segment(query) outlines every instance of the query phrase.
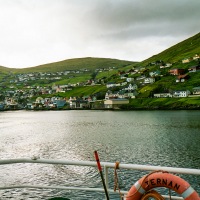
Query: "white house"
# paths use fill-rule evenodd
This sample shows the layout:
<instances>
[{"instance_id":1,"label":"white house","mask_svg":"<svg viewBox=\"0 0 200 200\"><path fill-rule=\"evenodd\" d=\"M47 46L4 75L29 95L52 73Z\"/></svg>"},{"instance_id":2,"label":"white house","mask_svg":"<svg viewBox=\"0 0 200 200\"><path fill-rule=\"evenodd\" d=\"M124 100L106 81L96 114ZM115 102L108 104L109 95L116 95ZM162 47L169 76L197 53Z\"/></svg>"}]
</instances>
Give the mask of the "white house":
<instances>
[{"instance_id":1,"label":"white house","mask_svg":"<svg viewBox=\"0 0 200 200\"><path fill-rule=\"evenodd\" d=\"M163 98L172 97L172 94L170 93L157 93L153 95L155 96L153 97L159 98Z\"/></svg>"},{"instance_id":2,"label":"white house","mask_svg":"<svg viewBox=\"0 0 200 200\"><path fill-rule=\"evenodd\" d=\"M117 91L115 92L111 92L113 91L108 90L105 95L105 100L111 99L118 98L118 94L119 95Z\"/></svg>"},{"instance_id":3,"label":"white house","mask_svg":"<svg viewBox=\"0 0 200 200\"><path fill-rule=\"evenodd\" d=\"M173 96L174 97L187 97L192 93L188 90L184 90L186 91L174 91Z\"/></svg>"},{"instance_id":4,"label":"white house","mask_svg":"<svg viewBox=\"0 0 200 200\"><path fill-rule=\"evenodd\" d=\"M109 82L111 83L107 83L106 87L109 88L120 86L120 83L117 83L117 84L113 82Z\"/></svg>"},{"instance_id":5,"label":"white house","mask_svg":"<svg viewBox=\"0 0 200 200\"><path fill-rule=\"evenodd\" d=\"M152 77L158 76L162 73L161 72L157 70L158 71L149 72L149 75Z\"/></svg>"},{"instance_id":6,"label":"white house","mask_svg":"<svg viewBox=\"0 0 200 200\"><path fill-rule=\"evenodd\" d=\"M123 86L127 85L127 82L123 82L119 85Z\"/></svg>"},{"instance_id":7,"label":"white house","mask_svg":"<svg viewBox=\"0 0 200 200\"><path fill-rule=\"evenodd\" d=\"M182 61L182 63L188 63L193 59L191 58L184 58Z\"/></svg>"},{"instance_id":8,"label":"white house","mask_svg":"<svg viewBox=\"0 0 200 200\"><path fill-rule=\"evenodd\" d=\"M131 91L139 89L138 88L136 84L131 85L133 84L129 84L128 87L124 88L124 90Z\"/></svg>"},{"instance_id":9,"label":"white house","mask_svg":"<svg viewBox=\"0 0 200 200\"><path fill-rule=\"evenodd\" d=\"M145 84L154 83L155 82L155 78L145 78L144 81Z\"/></svg>"},{"instance_id":10,"label":"white house","mask_svg":"<svg viewBox=\"0 0 200 200\"><path fill-rule=\"evenodd\" d=\"M134 81L134 78L129 78L131 77L127 78L126 79L127 82L131 82Z\"/></svg>"},{"instance_id":11,"label":"white house","mask_svg":"<svg viewBox=\"0 0 200 200\"><path fill-rule=\"evenodd\" d=\"M194 57L193 55L193 60L198 60L200 57L200 55L196 54L195 55Z\"/></svg>"}]
</instances>

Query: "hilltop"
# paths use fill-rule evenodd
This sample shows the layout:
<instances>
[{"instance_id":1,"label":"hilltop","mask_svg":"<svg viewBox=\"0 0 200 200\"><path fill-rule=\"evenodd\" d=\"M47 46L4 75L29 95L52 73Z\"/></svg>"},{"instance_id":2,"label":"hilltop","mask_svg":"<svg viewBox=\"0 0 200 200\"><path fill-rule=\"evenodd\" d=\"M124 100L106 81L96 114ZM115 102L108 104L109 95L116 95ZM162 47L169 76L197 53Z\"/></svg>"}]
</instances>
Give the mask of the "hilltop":
<instances>
[{"instance_id":1,"label":"hilltop","mask_svg":"<svg viewBox=\"0 0 200 200\"><path fill-rule=\"evenodd\" d=\"M87 69L93 71L96 69L100 68L119 67L124 67L131 64L135 63L136 62L107 58L101 58L88 57L84 58L79 58L69 59L52 63L45 64L33 67L26 68L20 69L15 69L13 68L9 70L16 73L22 73L41 72L56 72L61 71L74 70Z\"/></svg>"},{"instance_id":2,"label":"hilltop","mask_svg":"<svg viewBox=\"0 0 200 200\"><path fill-rule=\"evenodd\" d=\"M145 61L139 62L129 61L116 59L106 58L96 58L92 57L80 58L76 58L50 63L45 64L32 67L24 68L20 69L14 68L9 68L1 66L0 67L0 71L4 73L11 71L11 72L18 73L41 72L53 72L69 70L78 70L86 68L90 70L94 70L100 68L106 68L113 67L122 68L129 65L134 66L132 65L139 66L145 66L152 62L156 61L161 60L166 63L174 63L181 62L184 58L188 58L194 56L195 54L199 54L200 50L200 33L199 33L195 35L177 44L176 44L160 53L144 60Z\"/></svg>"}]
</instances>

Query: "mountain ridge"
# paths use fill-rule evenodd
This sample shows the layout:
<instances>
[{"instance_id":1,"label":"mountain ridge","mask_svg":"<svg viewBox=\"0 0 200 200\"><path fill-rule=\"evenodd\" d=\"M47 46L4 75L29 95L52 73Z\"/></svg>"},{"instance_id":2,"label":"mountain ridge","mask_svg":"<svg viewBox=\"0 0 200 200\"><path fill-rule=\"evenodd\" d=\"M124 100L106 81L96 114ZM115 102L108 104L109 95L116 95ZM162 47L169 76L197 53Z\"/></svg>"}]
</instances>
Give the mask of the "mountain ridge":
<instances>
[{"instance_id":1,"label":"mountain ridge","mask_svg":"<svg viewBox=\"0 0 200 200\"><path fill-rule=\"evenodd\" d=\"M105 58L91 57L75 58L67 59L51 63L43 64L31 67L23 68L10 68L2 66L0 66L0 69L3 73L3 71L7 72L9 71L18 73L25 72L25 73L30 72L46 72L46 71L50 72L69 70L77 70L82 68L86 68L93 69L105 67L114 67L116 64L119 67L136 64L140 65L140 64L144 66L151 62L158 60L162 60L165 62L171 62L169 63L179 62L186 57L190 57L200 53L200 46L197 44L200 44L200 32L195 35L176 44L163 51L144 60L140 62L135 61L119 60L121 59L111 58Z\"/></svg>"},{"instance_id":2,"label":"mountain ridge","mask_svg":"<svg viewBox=\"0 0 200 200\"><path fill-rule=\"evenodd\" d=\"M48 72L52 72L70 70L77 70L86 68L90 70L100 68L111 67L115 67L116 65L120 67L127 66L127 65L136 63L137 62L124 60L110 58L106 58L88 57L84 57L82 58L73 58L55 62L51 63L44 64L33 67L18 69L13 69L10 71L21 72Z\"/></svg>"}]
</instances>

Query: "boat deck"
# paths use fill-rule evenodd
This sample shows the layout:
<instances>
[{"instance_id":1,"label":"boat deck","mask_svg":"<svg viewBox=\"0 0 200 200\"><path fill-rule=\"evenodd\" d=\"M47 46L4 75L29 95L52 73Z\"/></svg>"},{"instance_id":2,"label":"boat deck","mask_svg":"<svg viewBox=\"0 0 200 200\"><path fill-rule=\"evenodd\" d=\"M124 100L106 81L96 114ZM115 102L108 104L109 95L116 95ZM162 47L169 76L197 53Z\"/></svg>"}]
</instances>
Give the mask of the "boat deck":
<instances>
[{"instance_id":1,"label":"boat deck","mask_svg":"<svg viewBox=\"0 0 200 200\"><path fill-rule=\"evenodd\" d=\"M97 163L92 161L81 161L59 160L50 159L24 158L20 158L18 159L4 159L0 160L0 165L8 165L20 163L33 163L42 164L49 165L47 164L56 165L65 165L84 166L93 167L97 168ZM118 167L120 168L118 169L137 170L148 171L148 173L154 171L162 170L170 173L183 174L197 175L198 177L200 174L200 169L177 168L171 167L152 166L146 165L130 164L126 164L120 163ZM0 190L12 189L21 188L27 188L48 189L69 190L89 191L92 192L100 192L104 193L104 191L103 187L101 188L78 187L73 186L69 187L53 185L52 186L38 185L17 185L5 186L1 186L2 182L0 185ZM108 169L111 168L115 168L116 164L117 163L105 162L101 162L101 165L103 168L105 183L109 194L114 193L118 193L118 191L114 191L114 189L113 188L109 188L109 182ZM170 199L170 198L174 200L179 199L183 199L182 197L178 196L173 196L169 197L168 195L164 195L162 196L166 199ZM125 194L129 191L121 191L123 190L119 191L123 194Z\"/></svg>"}]
</instances>

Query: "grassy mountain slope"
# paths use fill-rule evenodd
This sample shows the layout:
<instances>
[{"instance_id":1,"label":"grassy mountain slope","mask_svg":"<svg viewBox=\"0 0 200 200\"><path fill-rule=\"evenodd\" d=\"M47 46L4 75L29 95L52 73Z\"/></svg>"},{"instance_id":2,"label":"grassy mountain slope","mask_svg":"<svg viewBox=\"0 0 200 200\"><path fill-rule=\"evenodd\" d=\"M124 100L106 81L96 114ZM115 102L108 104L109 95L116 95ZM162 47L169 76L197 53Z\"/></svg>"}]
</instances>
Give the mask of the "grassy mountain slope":
<instances>
[{"instance_id":1,"label":"grassy mountain slope","mask_svg":"<svg viewBox=\"0 0 200 200\"><path fill-rule=\"evenodd\" d=\"M95 58L88 57L84 58L80 58L70 59L52 63L42 65L34 67L22 69L17 69L16 72L21 72L25 73L32 72L54 72L59 71L72 70L87 69L94 70L98 68L118 67L121 67L126 66L130 64L132 64L135 62L107 58Z\"/></svg>"},{"instance_id":2,"label":"grassy mountain slope","mask_svg":"<svg viewBox=\"0 0 200 200\"><path fill-rule=\"evenodd\" d=\"M200 52L200 33L197 34L173 46L160 53L149 58L141 62L143 63L140 64L146 65L151 62L155 62L157 60L163 60L164 62L168 62L172 63L180 61L185 58L194 56L195 54L199 54Z\"/></svg>"},{"instance_id":3,"label":"grassy mountain slope","mask_svg":"<svg viewBox=\"0 0 200 200\"><path fill-rule=\"evenodd\" d=\"M125 105L124 108L127 109L166 109L166 110L170 109L174 110L175 109L198 109L199 111L200 105L200 98L198 97L194 97L192 98L145 98L131 99L129 105Z\"/></svg>"},{"instance_id":4,"label":"grassy mountain slope","mask_svg":"<svg viewBox=\"0 0 200 200\"><path fill-rule=\"evenodd\" d=\"M87 57L85 58L80 58L70 59L52 63L26 68L20 69L12 68L8 68L0 66L0 71L5 73L9 71L15 72L17 73L40 72L52 72L70 70L77 70L86 68L92 70L99 68L103 68L114 67L121 68L129 65L133 65L137 63L135 62L122 60L106 58L97 58ZM158 60L163 60L164 62L168 62L172 63L180 61L185 58L194 56L195 54L199 54L200 52L200 32L192 37L189 38L169 48L164 51L145 60L140 63L138 63L138 65L142 65L144 66L151 62L154 62Z\"/></svg>"},{"instance_id":5,"label":"grassy mountain slope","mask_svg":"<svg viewBox=\"0 0 200 200\"><path fill-rule=\"evenodd\" d=\"M5 67L1 66L0 67L0 73L6 73L13 70L13 67L12 69L10 68ZM15 69L14 68L14 70L15 70Z\"/></svg>"},{"instance_id":6,"label":"grassy mountain slope","mask_svg":"<svg viewBox=\"0 0 200 200\"><path fill-rule=\"evenodd\" d=\"M199 64L199 60L194 60L188 63L182 63L182 59L192 57L196 54L200 55L200 33L198 33L198 34L183 41L158 54L151 57L136 65L143 66L145 66L149 71L148 70L147 77L149 73L150 72L155 71L157 70L161 72L162 76L157 79L155 83L151 84L147 84L140 87L139 89L140 97L148 97L155 93L166 92L168 92L176 90L188 90L192 91L193 86L194 87L199 87L200 85L200 74L199 72L195 73L189 73L188 70L189 67L194 66ZM185 70L185 72L184 73L188 75L189 79L187 81L183 82L176 82L177 76L174 76L170 75L169 70L173 68L181 68ZM160 65L152 64L155 63L160 60L164 61L164 64L168 62L173 64L170 68L162 69L160 69ZM151 63L151 65L148 64Z\"/></svg>"},{"instance_id":7,"label":"grassy mountain slope","mask_svg":"<svg viewBox=\"0 0 200 200\"><path fill-rule=\"evenodd\" d=\"M130 104L123 107L126 109L169 109L167 108L174 109L178 108L185 109L189 109L200 108L200 97L186 98L150 98L156 93L171 92L177 90L188 90L192 91L193 87L200 87L200 72L192 73L187 72L189 67L200 64L198 60L194 60L188 63L182 63L181 60L187 57L192 57L196 54L200 54L200 32L194 36L169 48L162 52L147 59L140 63L129 61L105 58L90 58L92 57L71 59L24 69L18 69L8 68L0 66L0 85L3 90L10 90L10 88L23 89L27 86L42 86L51 87L53 84L58 85L73 84L80 83L80 85L64 93L60 93L56 94L64 97L77 96L96 95L99 99L103 99L107 90L106 83L111 82L120 83L125 81L119 75L119 71L126 72L133 68L139 72L127 75L130 78L134 78L134 82L138 85L138 92L139 94L136 99L131 99ZM57 74L63 74L61 73L50 73L46 74L44 78L30 79L23 81L16 81L16 73L24 74L22 76L26 76L25 73L40 72L52 72L67 71L72 70L69 73L61 75L57 78ZM177 76L170 75L169 70L173 68L183 68L189 79L184 82L176 82ZM149 84L144 84L144 80L138 79L141 76L149 77L149 72L153 72L156 71L160 71L161 75L156 77L156 82ZM174 64L169 68L160 69L160 65L157 61L160 60ZM86 83L91 79L97 81L98 85L85 86L81 83ZM81 69L87 69L90 71L84 70L79 73L72 71L75 70L79 70ZM94 72L95 69L100 69L104 68L107 69L98 72ZM49 94L44 94L44 97L49 96ZM39 76L38 74L34 74L34 76ZM109 67L114 69L108 70ZM113 88L117 90L118 88Z\"/></svg>"}]
</instances>

